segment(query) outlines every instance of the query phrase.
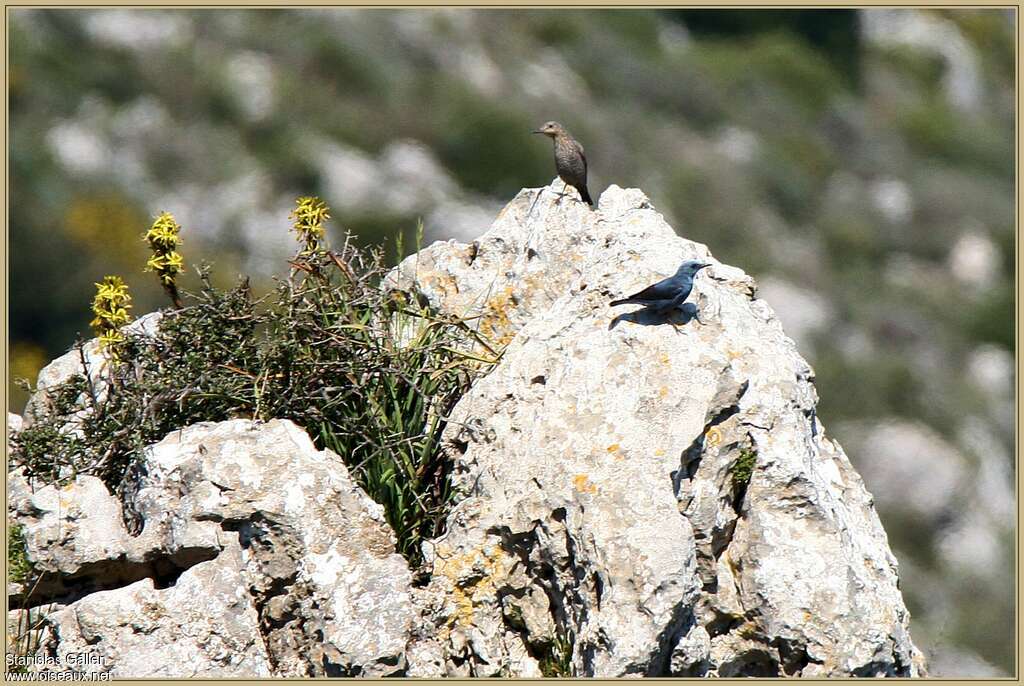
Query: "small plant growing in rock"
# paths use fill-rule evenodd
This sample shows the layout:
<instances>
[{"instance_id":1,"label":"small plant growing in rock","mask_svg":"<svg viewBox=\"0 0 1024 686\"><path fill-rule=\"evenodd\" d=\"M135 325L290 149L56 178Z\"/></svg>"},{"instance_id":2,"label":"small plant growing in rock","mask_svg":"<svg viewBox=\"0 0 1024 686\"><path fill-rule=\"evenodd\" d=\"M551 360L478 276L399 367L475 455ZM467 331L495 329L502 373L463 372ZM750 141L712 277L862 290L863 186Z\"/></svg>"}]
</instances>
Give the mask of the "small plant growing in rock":
<instances>
[{"instance_id":1,"label":"small plant growing in rock","mask_svg":"<svg viewBox=\"0 0 1024 686\"><path fill-rule=\"evenodd\" d=\"M749 483L752 477L754 467L756 463L756 452L749 448L743 448L738 456L732 464L730 468L730 473L733 486L737 492L744 490Z\"/></svg>"},{"instance_id":2,"label":"small plant growing in rock","mask_svg":"<svg viewBox=\"0 0 1024 686\"><path fill-rule=\"evenodd\" d=\"M439 448L448 413L476 376L486 370L492 362L467 352L479 335L462 321L438 315L411 298L380 288L387 270L380 250L356 249L347 241L339 252L327 248L323 223L330 213L318 198L300 198L293 216L301 247L290 263L293 268L270 295L255 301L245 280L227 291L212 286L208 268L200 268L201 291L183 294L184 307L163 314L155 336L122 332L117 351L127 363L111 366L104 394L94 392L87 374L45 391L50 399L34 422L14 438L13 457L30 475L52 483L85 473L97 476L125 501L126 520L131 522L131 499L144 448L176 429L196 422L245 417L257 420L290 419L305 428L319 448L329 448L340 456L357 482L382 506L399 542L399 551L414 564L420 562L420 541L439 534L451 499L448 462ZM67 430L74 417L84 414L74 430Z\"/></svg>"},{"instance_id":3,"label":"small plant growing in rock","mask_svg":"<svg viewBox=\"0 0 1024 686\"><path fill-rule=\"evenodd\" d=\"M558 632L546 651L539 657L538 664L540 671L545 678L568 678L574 676L572 665L572 645L568 637L562 633Z\"/></svg>"},{"instance_id":4,"label":"small plant growing in rock","mask_svg":"<svg viewBox=\"0 0 1024 686\"><path fill-rule=\"evenodd\" d=\"M26 555L24 532L22 525L13 524L8 527L7 557L8 581L20 584L28 580L32 572L32 566Z\"/></svg>"},{"instance_id":5,"label":"small plant growing in rock","mask_svg":"<svg viewBox=\"0 0 1024 686\"><path fill-rule=\"evenodd\" d=\"M24 673L28 671L24 665L19 663L18 658L33 655L38 651L41 638L39 634L47 608L43 607L24 609L39 604L37 600L32 600L35 590L35 585L39 577L27 556L24 529L21 525L9 523L7 530L7 574L8 584L13 583L22 587L10 599L10 614L8 620L7 651L15 663L7 662L8 670L13 673Z\"/></svg>"}]
</instances>

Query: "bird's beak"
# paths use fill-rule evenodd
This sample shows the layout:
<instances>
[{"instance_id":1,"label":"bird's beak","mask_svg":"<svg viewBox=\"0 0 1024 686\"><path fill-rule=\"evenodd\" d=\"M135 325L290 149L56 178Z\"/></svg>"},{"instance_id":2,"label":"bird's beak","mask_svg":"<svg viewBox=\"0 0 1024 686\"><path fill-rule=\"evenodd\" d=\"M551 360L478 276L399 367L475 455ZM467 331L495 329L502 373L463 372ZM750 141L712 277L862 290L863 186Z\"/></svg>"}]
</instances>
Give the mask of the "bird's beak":
<instances>
[{"instance_id":1,"label":"bird's beak","mask_svg":"<svg viewBox=\"0 0 1024 686\"><path fill-rule=\"evenodd\" d=\"M537 134L542 134L545 132L541 130L535 130L530 133Z\"/></svg>"}]
</instances>

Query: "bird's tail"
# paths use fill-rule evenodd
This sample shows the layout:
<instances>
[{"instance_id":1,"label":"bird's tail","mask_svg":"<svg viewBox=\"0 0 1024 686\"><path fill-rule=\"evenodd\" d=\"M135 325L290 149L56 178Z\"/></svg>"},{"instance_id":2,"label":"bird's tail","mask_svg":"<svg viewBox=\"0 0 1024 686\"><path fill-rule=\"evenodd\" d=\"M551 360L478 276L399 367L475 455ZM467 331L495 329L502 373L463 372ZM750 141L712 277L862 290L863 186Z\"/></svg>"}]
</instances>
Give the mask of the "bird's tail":
<instances>
[{"instance_id":1,"label":"bird's tail","mask_svg":"<svg viewBox=\"0 0 1024 686\"><path fill-rule=\"evenodd\" d=\"M631 304L635 301L629 298L614 300L610 302L609 306L614 306L626 304Z\"/></svg>"},{"instance_id":2,"label":"bird's tail","mask_svg":"<svg viewBox=\"0 0 1024 686\"><path fill-rule=\"evenodd\" d=\"M581 197L581 199L589 205L594 207L594 203L592 200L586 187L585 186L579 189Z\"/></svg>"}]
</instances>

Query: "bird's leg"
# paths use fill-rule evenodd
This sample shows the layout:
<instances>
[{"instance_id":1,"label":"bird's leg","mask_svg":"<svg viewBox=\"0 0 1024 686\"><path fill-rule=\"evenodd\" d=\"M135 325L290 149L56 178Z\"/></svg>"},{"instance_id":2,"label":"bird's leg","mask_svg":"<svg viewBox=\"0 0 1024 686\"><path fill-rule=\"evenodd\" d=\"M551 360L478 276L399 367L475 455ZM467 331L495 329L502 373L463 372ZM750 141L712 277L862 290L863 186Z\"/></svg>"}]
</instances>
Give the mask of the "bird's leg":
<instances>
[{"instance_id":1,"label":"bird's leg","mask_svg":"<svg viewBox=\"0 0 1024 686\"><path fill-rule=\"evenodd\" d=\"M563 180L563 188L562 192L558 194L558 198L554 204L559 204L562 200L567 194L567 190L568 184Z\"/></svg>"}]
</instances>

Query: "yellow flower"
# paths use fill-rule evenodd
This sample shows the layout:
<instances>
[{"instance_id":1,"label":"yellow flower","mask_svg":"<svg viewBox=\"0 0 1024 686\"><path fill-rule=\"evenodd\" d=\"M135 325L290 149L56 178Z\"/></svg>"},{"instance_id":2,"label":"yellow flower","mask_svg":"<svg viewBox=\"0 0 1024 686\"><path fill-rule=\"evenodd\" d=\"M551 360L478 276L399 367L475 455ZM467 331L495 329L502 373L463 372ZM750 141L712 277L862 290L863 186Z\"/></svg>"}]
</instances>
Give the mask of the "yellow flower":
<instances>
[{"instance_id":1,"label":"yellow flower","mask_svg":"<svg viewBox=\"0 0 1024 686\"><path fill-rule=\"evenodd\" d=\"M156 272L159 276L162 282L167 283L173 282L177 274L184 270L183 259L180 253L172 252L171 253L154 255L147 261L146 266L148 270Z\"/></svg>"},{"instance_id":2,"label":"yellow flower","mask_svg":"<svg viewBox=\"0 0 1024 686\"><path fill-rule=\"evenodd\" d=\"M165 259L166 265L179 270L183 268L183 259L180 253L174 252L166 254Z\"/></svg>"},{"instance_id":3,"label":"yellow flower","mask_svg":"<svg viewBox=\"0 0 1024 686\"><path fill-rule=\"evenodd\" d=\"M110 353L113 358L117 358L115 345L124 341L125 339L119 328L131 320L128 310L132 307L128 287L120 277L115 275L108 275L99 283L95 284L97 292L93 302L92 309L95 316L90 324L99 339L101 347Z\"/></svg>"},{"instance_id":4,"label":"yellow flower","mask_svg":"<svg viewBox=\"0 0 1024 686\"><path fill-rule=\"evenodd\" d=\"M325 203L317 197L309 196L301 196L296 201L296 209L291 212L289 217L294 218L293 229L306 244L306 250L311 251L319 247L319 242L325 233L323 224L325 220L330 218L329 209Z\"/></svg>"},{"instance_id":5,"label":"yellow flower","mask_svg":"<svg viewBox=\"0 0 1024 686\"><path fill-rule=\"evenodd\" d=\"M102 347L107 350L112 352L113 355L116 359L116 353L111 350L112 346L113 346L124 341L125 339L124 335L119 331L115 330L104 334L99 337L99 341Z\"/></svg>"},{"instance_id":6,"label":"yellow flower","mask_svg":"<svg viewBox=\"0 0 1024 686\"><path fill-rule=\"evenodd\" d=\"M181 244L180 227L169 212L162 212L156 219L144 237L153 252L153 256L146 262L146 270L155 272L177 308L181 306L175 281L177 275L185 270L182 255L174 250Z\"/></svg>"},{"instance_id":7,"label":"yellow flower","mask_svg":"<svg viewBox=\"0 0 1024 686\"><path fill-rule=\"evenodd\" d=\"M145 237L154 251L165 252L171 251L179 245L182 239L179 237L180 227L175 221L172 214L163 211L157 218Z\"/></svg>"}]
</instances>

